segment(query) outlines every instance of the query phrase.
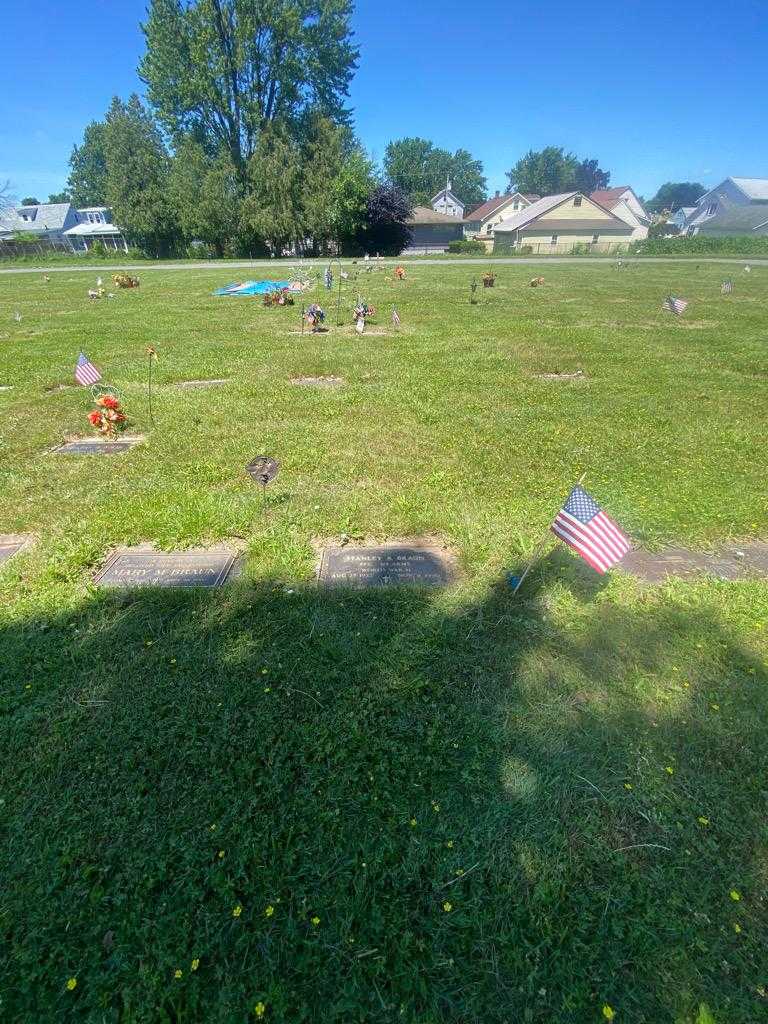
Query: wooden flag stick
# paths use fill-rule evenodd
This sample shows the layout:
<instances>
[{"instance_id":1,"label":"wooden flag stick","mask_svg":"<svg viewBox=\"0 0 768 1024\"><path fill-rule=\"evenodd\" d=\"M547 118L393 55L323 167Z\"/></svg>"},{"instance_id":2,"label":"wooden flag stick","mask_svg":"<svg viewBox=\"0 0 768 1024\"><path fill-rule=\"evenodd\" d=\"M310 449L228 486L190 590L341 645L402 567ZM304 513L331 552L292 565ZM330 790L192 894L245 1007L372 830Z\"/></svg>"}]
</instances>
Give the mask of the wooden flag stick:
<instances>
[{"instance_id":1,"label":"wooden flag stick","mask_svg":"<svg viewBox=\"0 0 768 1024\"><path fill-rule=\"evenodd\" d=\"M154 427L155 425L152 407L152 368L153 360L156 355L154 347L150 346L147 351L148 357L148 407L150 423Z\"/></svg>"},{"instance_id":2,"label":"wooden flag stick","mask_svg":"<svg viewBox=\"0 0 768 1024\"><path fill-rule=\"evenodd\" d=\"M302 304L301 313L301 335L303 338L305 326L305 306L306 305Z\"/></svg>"},{"instance_id":3,"label":"wooden flag stick","mask_svg":"<svg viewBox=\"0 0 768 1024\"><path fill-rule=\"evenodd\" d=\"M337 327L342 325L340 317L342 286L342 267L340 259L338 263L339 280L338 285L337 308Z\"/></svg>"},{"instance_id":4,"label":"wooden flag stick","mask_svg":"<svg viewBox=\"0 0 768 1024\"><path fill-rule=\"evenodd\" d=\"M534 552L524 571L517 581L513 591L513 597L517 593L526 577L537 562L541 560L545 549L551 538L551 528L549 525L544 537ZM586 470L581 476L572 490L577 486L582 484L586 476ZM558 539L555 535L555 543Z\"/></svg>"}]
</instances>

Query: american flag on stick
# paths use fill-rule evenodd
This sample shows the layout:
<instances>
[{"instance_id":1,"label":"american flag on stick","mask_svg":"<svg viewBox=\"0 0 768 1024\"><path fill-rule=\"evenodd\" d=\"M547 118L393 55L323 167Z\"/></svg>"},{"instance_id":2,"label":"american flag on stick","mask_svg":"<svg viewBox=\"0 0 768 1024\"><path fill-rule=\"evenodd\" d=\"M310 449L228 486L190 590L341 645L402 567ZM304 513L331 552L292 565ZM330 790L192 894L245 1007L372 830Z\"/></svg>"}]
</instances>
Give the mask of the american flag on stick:
<instances>
[{"instance_id":1,"label":"american flag on stick","mask_svg":"<svg viewBox=\"0 0 768 1024\"><path fill-rule=\"evenodd\" d=\"M671 295L664 300L663 307L678 316L684 312L688 305L688 301Z\"/></svg>"},{"instance_id":2,"label":"american flag on stick","mask_svg":"<svg viewBox=\"0 0 768 1024\"><path fill-rule=\"evenodd\" d=\"M551 528L553 533L577 552L593 569L602 574L618 562L631 548L630 542L620 529L581 486L575 485L566 502L555 518Z\"/></svg>"},{"instance_id":3,"label":"american flag on stick","mask_svg":"<svg viewBox=\"0 0 768 1024\"><path fill-rule=\"evenodd\" d=\"M88 359L82 351L78 358L75 370L75 378L78 383L84 386L90 386L102 379L102 376L96 367Z\"/></svg>"},{"instance_id":4,"label":"american flag on stick","mask_svg":"<svg viewBox=\"0 0 768 1024\"><path fill-rule=\"evenodd\" d=\"M723 282L721 288L721 294L731 294L733 290L733 285L732 280L728 279Z\"/></svg>"},{"instance_id":5,"label":"american flag on stick","mask_svg":"<svg viewBox=\"0 0 768 1024\"><path fill-rule=\"evenodd\" d=\"M401 323L401 319L395 307L393 307L392 318L392 323L395 327L399 327Z\"/></svg>"}]
</instances>

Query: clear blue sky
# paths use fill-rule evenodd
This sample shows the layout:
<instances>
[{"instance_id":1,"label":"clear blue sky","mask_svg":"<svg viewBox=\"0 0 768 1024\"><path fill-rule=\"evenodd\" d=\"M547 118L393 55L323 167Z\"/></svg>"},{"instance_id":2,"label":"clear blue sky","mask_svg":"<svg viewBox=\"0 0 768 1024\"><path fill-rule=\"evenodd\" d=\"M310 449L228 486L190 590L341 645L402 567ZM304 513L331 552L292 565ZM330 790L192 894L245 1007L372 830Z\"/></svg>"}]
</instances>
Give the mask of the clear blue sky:
<instances>
[{"instance_id":1,"label":"clear blue sky","mask_svg":"<svg viewBox=\"0 0 768 1024\"><path fill-rule=\"evenodd\" d=\"M577 5L541 0L538 4L491 0L473 4L451 0L358 0L354 26L362 56L351 94L358 136L378 160L390 138L419 134L450 150L463 146L483 161L491 191L505 187L505 172L525 150L558 143L585 157L597 157L615 184L630 184L647 197L665 180L697 180L712 186L729 174L768 177L768 5L762 0L700 0L620 0L612 5ZM135 69L144 47L138 23L144 16L145 0L39 0L34 4L5 0L0 21L3 42L0 66L0 181L10 177L18 198L28 194L43 198L65 185L69 152L88 121L102 117L112 95L142 90Z\"/></svg>"}]
</instances>

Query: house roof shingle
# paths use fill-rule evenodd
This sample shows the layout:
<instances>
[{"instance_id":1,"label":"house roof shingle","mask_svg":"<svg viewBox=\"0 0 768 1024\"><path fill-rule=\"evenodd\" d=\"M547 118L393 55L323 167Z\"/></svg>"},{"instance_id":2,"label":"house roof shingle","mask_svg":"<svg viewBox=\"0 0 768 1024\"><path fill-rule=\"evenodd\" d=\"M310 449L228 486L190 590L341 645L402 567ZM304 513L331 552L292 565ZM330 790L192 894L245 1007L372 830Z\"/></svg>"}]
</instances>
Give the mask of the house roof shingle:
<instances>
[{"instance_id":1,"label":"house roof shingle","mask_svg":"<svg viewBox=\"0 0 768 1024\"><path fill-rule=\"evenodd\" d=\"M536 194L525 194L517 192L513 192L500 196L496 196L475 208L465 215L467 220L477 221L481 221L491 216L505 204L516 196L520 196L531 204L541 197Z\"/></svg>"},{"instance_id":2,"label":"house roof shingle","mask_svg":"<svg viewBox=\"0 0 768 1024\"><path fill-rule=\"evenodd\" d=\"M0 231L7 232L42 233L46 231L54 231L62 229L66 221L71 207L70 203L40 204L31 206L12 208L0 214ZM23 219L22 213L35 211L33 220L27 221Z\"/></svg>"},{"instance_id":3,"label":"house roof shingle","mask_svg":"<svg viewBox=\"0 0 768 1024\"><path fill-rule=\"evenodd\" d=\"M430 207L416 206L408 219L408 223L413 224L448 224L459 225L466 222L462 219L454 216L450 216L434 210Z\"/></svg>"},{"instance_id":4,"label":"house roof shingle","mask_svg":"<svg viewBox=\"0 0 768 1024\"><path fill-rule=\"evenodd\" d=\"M543 197L524 210L519 212L511 217L503 220L494 228L495 232L517 230L576 194L576 192L568 192L551 196Z\"/></svg>"},{"instance_id":5,"label":"house roof shingle","mask_svg":"<svg viewBox=\"0 0 768 1024\"><path fill-rule=\"evenodd\" d=\"M750 199L760 201L768 201L768 179L735 177L730 178Z\"/></svg>"},{"instance_id":6,"label":"house roof shingle","mask_svg":"<svg viewBox=\"0 0 768 1024\"><path fill-rule=\"evenodd\" d=\"M577 190L543 198L526 209L510 218L505 219L495 227L495 233L519 230L578 194ZM554 231L582 227L586 230L612 230L621 229L631 232L631 227L625 221L611 213L603 207L599 207L609 215L610 221L596 218L567 218L547 220L543 226Z\"/></svg>"},{"instance_id":7,"label":"house roof shingle","mask_svg":"<svg viewBox=\"0 0 768 1024\"><path fill-rule=\"evenodd\" d=\"M735 206L718 212L702 221L698 231L703 232L713 229L720 231L732 231L736 233L748 234L768 225L768 210L763 204L754 206Z\"/></svg>"},{"instance_id":8,"label":"house roof shingle","mask_svg":"<svg viewBox=\"0 0 768 1024\"><path fill-rule=\"evenodd\" d=\"M594 201L603 206L610 209L620 201L624 193L631 190L630 186L622 186L614 188L597 190L590 194L590 198Z\"/></svg>"}]
</instances>

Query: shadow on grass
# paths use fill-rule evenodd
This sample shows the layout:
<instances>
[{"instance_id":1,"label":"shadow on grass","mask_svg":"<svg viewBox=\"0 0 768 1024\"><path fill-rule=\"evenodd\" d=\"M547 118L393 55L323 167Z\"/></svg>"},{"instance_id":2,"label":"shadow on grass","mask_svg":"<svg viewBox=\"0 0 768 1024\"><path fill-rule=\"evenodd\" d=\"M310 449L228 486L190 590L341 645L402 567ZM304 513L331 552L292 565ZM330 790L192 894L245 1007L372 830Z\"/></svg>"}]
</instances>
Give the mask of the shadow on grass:
<instances>
[{"instance_id":1,"label":"shadow on grass","mask_svg":"<svg viewBox=\"0 0 768 1024\"><path fill-rule=\"evenodd\" d=\"M690 1020L700 1000L709 1003L717 1021L752 1023L765 1013L765 925L766 675L763 667L704 603L682 605L650 595L628 608L604 599L601 580L567 555L559 557L515 599L501 586L480 603L451 608L447 595L416 591L324 591L242 583L225 592L98 594L72 613L8 625L1 633L3 815L0 988L3 1021L226 1022L252 1019L259 1000L272 1021L594 1022L607 1002L620 1020L654 1023Z\"/></svg>"}]
</instances>

